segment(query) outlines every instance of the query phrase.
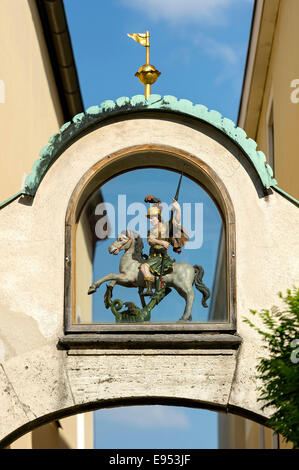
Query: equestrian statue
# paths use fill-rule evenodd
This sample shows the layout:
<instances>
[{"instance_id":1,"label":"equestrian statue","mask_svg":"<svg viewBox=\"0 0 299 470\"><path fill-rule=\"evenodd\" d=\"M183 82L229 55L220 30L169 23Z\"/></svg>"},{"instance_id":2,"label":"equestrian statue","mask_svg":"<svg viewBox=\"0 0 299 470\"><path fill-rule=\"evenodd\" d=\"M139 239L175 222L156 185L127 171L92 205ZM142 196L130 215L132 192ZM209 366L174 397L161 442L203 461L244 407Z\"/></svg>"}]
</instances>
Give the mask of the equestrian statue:
<instances>
[{"instance_id":1,"label":"equestrian statue","mask_svg":"<svg viewBox=\"0 0 299 470\"><path fill-rule=\"evenodd\" d=\"M148 256L142 253L144 246L142 240L138 234L131 230L122 231L108 249L110 254L117 255L124 250L119 266L119 273L110 273L93 282L89 287L88 294L92 294L105 282L109 281L104 298L105 308L111 308L117 322L149 322L151 310L174 288L186 301L184 313L178 321L183 322L192 321L191 311L194 299L194 293L193 284L202 294L202 307L208 307L206 302L210 295L210 291L202 281L204 271L202 267L198 265L193 266L184 262L175 262L167 252L171 245L174 252L180 254L183 247L189 240L187 232L181 225L181 209L178 201L178 197L182 176L181 174L176 194L173 199L170 220L165 223L162 218L162 205L160 199L151 195L145 197L145 202L152 204L149 208L147 213L151 226L147 236L147 240L150 247ZM131 302L124 302L126 310L122 311L123 302L118 299L112 301L112 294L113 288L116 284L127 287L137 287L142 306L142 310ZM146 304L145 297L149 297L150 301Z\"/></svg>"}]
</instances>

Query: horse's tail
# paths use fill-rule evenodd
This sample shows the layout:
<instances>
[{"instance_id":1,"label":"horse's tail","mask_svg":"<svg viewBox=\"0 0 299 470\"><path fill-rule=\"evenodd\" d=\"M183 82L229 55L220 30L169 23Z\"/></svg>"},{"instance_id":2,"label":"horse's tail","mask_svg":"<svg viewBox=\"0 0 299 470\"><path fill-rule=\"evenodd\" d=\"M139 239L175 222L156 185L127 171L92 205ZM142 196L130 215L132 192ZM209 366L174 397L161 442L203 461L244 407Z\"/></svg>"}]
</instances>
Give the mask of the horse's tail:
<instances>
[{"instance_id":1,"label":"horse's tail","mask_svg":"<svg viewBox=\"0 0 299 470\"><path fill-rule=\"evenodd\" d=\"M206 300L210 297L210 291L208 287L202 282L202 279L204 274L204 270L201 266L197 265L194 265L195 273L194 279L193 283L194 283L196 288L202 293L202 305L207 308L209 306L206 304Z\"/></svg>"}]
</instances>

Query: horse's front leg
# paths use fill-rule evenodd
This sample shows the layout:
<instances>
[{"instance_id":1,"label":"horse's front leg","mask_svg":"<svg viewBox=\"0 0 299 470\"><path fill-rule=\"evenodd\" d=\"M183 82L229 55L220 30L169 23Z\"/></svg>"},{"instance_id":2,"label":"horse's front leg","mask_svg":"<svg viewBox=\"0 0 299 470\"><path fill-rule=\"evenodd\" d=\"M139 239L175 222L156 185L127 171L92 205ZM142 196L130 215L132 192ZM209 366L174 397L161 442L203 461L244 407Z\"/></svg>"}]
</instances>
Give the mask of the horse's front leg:
<instances>
[{"instance_id":1,"label":"horse's front leg","mask_svg":"<svg viewBox=\"0 0 299 470\"><path fill-rule=\"evenodd\" d=\"M102 283L109 281L115 281L114 286L118 281L123 282L127 280L129 281L129 280L125 274L117 273L119 274L111 273L110 273L95 281L91 284L88 291L88 295L93 294L99 288Z\"/></svg>"}]
</instances>

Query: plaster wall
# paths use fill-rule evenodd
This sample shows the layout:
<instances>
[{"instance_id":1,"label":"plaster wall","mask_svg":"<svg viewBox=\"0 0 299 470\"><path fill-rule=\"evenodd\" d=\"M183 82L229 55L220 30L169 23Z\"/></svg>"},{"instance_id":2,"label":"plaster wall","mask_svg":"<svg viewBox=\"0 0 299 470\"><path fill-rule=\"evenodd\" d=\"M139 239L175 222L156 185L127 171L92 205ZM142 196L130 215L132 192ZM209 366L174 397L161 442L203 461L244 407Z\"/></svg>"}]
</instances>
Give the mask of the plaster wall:
<instances>
[{"instance_id":1,"label":"plaster wall","mask_svg":"<svg viewBox=\"0 0 299 470\"><path fill-rule=\"evenodd\" d=\"M279 187L297 199L299 198L299 186L298 182L299 166L298 152L299 140L298 130L299 114L298 92L299 84L299 64L297 46L299 35L298 25L299 9L299 2L295 0L281 0L268 70L261 112L258 121L257 136L252 136L258 143L262 151L268 156L269 151L268 132L268 123L271 104L273 99L274 139L274 165L275 177L279 183ZM296 80L295 84L291 85Z\"/></svg>"},{"instance_id":2,"label":"plaster wall","mask_svg":"<svg viewBox=\"0 0 299 470\"><path fill-rule=\"evenodd\" d=\"M24 175L29 173L32 165L45 141L63 122L63 118L52 69L50 63L42 29L34 0L0 0L0 81L2 85L2 93L0 92L0 119L1 137L0 186L0 202L4 201L22 189L23 185Z\"/></svg>"},{"instance_id":3,"label":"plaster wall","mask_svg":"<svg viewBox=\"0 0 299 470\"><path fill-rule=\"evenodd\" d=\"M278 303L277 293L285 290L298 282L299 249L297 232L298 210L293 204L276 192L266 197L259 197L255 184L259 184L247 167L243 153L218 131L204 124L190 125L178 119L168 119L159 117L133 117L109 123L82 137L68 148L47 172L36 194L32 205L25 199L15 200L1 211L0 247L0 349L1 353L0 380L0 439L24 425L36 425L56 418L57 413L75 414L89 407L94 409L108 405L133 401L156 403L167 400L180 404L188 402L192 406L201 406L224 410L230 406L264 417L257 399L255 368L258 359L264 352L258 335L242 321L251 308L259 310ZM237 312L237 332L244 340L238 351L232 350L78 350L64 351L57 349L58 337L63 335L64 277L64 250L65 216L71 195L81 176L96 163L110 154L131 146L153 144L175 147L190 153L211 167L226 186L234 207L236 220Z\"/></svg>"}]
</instances>

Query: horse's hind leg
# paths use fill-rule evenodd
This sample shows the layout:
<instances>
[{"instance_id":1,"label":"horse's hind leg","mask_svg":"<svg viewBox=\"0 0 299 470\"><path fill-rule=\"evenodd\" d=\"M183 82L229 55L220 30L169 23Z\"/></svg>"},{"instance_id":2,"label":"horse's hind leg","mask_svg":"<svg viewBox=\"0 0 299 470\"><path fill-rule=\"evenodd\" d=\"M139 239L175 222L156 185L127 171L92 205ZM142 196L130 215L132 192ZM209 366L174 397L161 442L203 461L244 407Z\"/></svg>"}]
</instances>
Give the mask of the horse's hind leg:
<instances>
[{"instance_id":1,"label":"horse's hind leg","mask_svg":"<svg viewBox=\"0 0 299 470\"><path fill-rule=\"evenodd\" d=\"M179 294L181 296L185 299L186 303L184 312L182 316L177 322L181 322L192 321L192 317L191 313L194 299L194 291L191 283L189 287L185 286L179 285L181 286L173 285L173 286Z\"/></svg>"},{"instance_id":2,"label":"horse's hind leg","mask_svg":"<svg viewBox=\"0 0 299 470\"><path fill-rule=\"evenodd\" d=\"M184 291L184 293L183 297L185 298L186 302L186 304L184 312L182 316L179 321L179 322L192 321L192 317L191 313L194 300L194 291L192 285L189 289Z\"/></svg>"}]
</instances>

